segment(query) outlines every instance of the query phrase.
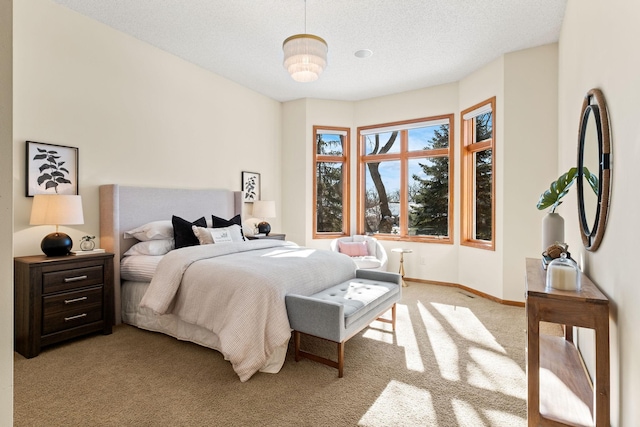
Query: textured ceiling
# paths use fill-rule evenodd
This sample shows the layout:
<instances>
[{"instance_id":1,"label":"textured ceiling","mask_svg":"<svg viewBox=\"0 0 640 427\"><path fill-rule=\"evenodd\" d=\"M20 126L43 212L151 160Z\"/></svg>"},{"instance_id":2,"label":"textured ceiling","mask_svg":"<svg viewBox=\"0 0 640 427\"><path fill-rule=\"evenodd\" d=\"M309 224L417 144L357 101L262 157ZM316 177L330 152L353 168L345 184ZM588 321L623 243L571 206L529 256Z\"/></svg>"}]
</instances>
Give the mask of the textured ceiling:
<instances>
[{"instance_id":1,"label":"textured ceiling","mask_svg":"<svg viewBox=\"0 0 640 427\"><path fill-rule=\"evenodd\" d=\"M557 42L567 0L308 0L306 6L306 31L326 39L329 47L328 67L316 82L298 83L292 80L283 67L282 41L287 37L305 31L305 0L53 0L56 2L249 88L279 101L310 98L354 101L457 81L505 53ZM358 58L353 54L360 49L370 49L374 54L368 58Z\"/></svg>"}]
</instances>

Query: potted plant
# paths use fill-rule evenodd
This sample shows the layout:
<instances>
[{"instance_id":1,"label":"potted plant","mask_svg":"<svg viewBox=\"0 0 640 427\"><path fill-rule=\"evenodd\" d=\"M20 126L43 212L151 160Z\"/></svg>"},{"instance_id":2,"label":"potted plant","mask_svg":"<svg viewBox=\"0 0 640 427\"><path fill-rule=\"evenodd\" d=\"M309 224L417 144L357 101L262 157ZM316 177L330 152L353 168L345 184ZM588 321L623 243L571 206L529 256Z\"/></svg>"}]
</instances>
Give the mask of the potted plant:
<instances>
[{"instance_id":1,"label":"potted plant","mask_svg":"<svg viewBox=\"0 0 640 427\"><path fill-rule=\"evenodd\" d=\"M550 208L542 223L543 247L543 252L551 245L558 243L564 243L564 219L554 211L562 203L562 199L568 192L571 186L577 178L578 169L573 167L563 174L556 180L551 183L549 189L542 193L537 204L539 210ZM597 176L589 171L587 167L583 167L583 175L596 195L598 194L599 181Z\"/></svg>"},{"instance_id":2,"label":"potted plant","mask_svg":"<svg viewBox=\"0 0 640 427\"><path fill-rule=\"evenodd\" d=\"M562 198L567 194L577 175L577 168L573 167L563 174L556 180L552 182L547 190L542 193L537 204L538 210L550 209L546 216L542 219L542 251L545 252L548 247L557 243L564 243L564 220L555 210L562 202Z\"/></svg>"},{"instance_id":3,"label":"potted plant","mask_svg":"<svg viewBox=\"0 0 640 427\"><path fill-rule=\"evenodd\" d=\"M542 193L536 207L540 210L551 208L549 213L555 213L556 208L562 203L562 198L567 194L577 175L577 168L573 167L569 169L569 171L563 174L556 180L551 183L549 189Z\"/></svg>"}]
</instances>

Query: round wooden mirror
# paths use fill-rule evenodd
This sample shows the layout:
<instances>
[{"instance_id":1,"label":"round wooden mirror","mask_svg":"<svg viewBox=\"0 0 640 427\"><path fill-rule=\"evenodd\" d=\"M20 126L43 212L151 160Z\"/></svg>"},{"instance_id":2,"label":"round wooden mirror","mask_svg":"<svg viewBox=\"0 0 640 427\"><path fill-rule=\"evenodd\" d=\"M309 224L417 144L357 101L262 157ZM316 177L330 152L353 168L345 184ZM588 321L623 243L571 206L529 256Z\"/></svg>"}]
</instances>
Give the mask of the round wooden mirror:
<instances>
[{"instance_id":1,"label":"round wooden mirror","mask_svg":"<svg viewBox=\"0 0 640 427\"><path fill-rule=\"evenodd\" d=\"M585 248L590 251L595 251L599 246L604 234L609 204L611 165L610 161L611 143L608 113L605 99L601 91L597 89L592 89L586 95L582 105L581 120L579 131L578 160L578 171L577 178L579 220L582 238Z\"/></svg>"}]
</instances>

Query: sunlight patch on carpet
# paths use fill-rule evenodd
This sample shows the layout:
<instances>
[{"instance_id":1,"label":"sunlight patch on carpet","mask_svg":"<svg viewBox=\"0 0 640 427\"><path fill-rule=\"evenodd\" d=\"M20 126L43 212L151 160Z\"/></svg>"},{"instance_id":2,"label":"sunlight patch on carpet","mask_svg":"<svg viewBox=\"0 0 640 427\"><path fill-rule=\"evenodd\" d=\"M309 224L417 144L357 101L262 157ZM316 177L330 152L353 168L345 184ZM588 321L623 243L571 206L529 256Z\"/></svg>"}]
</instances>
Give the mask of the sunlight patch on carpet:
<instances>
[{"instance_id":1,"label":"sunlight patch on carpet","mask_svg":"<svg viewBox=\"0 0 640 427\"><path fill-rule=\"evenodd\" d=\"M397 381L391 380L373 404L359 421L358 426L374 427L393 426L397 425L408 426L433 426L437 425L437 418L431 394L429 391L404 383Z\"/></svg>"},{"instance_id":2,"label":"sunlight patch on carpet","mask_svg":"<svg viewBox=\"0 0 640 427\"><path fill-rule=\"evenodd\" d=\"M495 338L487 328L482 323L469 308L439 303L430 303L447 321L459 336L467 340L504 354L507 353L502 346L498 344Z\"/></svg>"},{"instance_id":3,"label":"sunlight patch on carpet","mask_svg":"<svg viewBox=\"0 0 640 427\"><path fill-rule=\"evenodd\" d=\"M412 322L409 313L408 306L401 304L396 304L396 337L398 346L403 347L405 352L406 368L412 371L423 372L426 370L425 369Z\"/></svg>"},{"instance_id":4,"label":"sunlight patch on carpet","mask_svg":"<svg viewBox=\"0 0 640 427\"><path fill-rule=\"evenodd\" d=\"M476 410L473 405L465 401L457 399L452 399L452 402L451 402L458 425L463 426L467 425L470 426L483 427L488 425L482 421L482 417Z\"/></svg>"},{"instance_id":5,"label":"sunlight patch on carpet","mask_svg":"<svg viewBox=\"0 0 640 427\"><path fill-rule=\"evenodd\" d=\"M496 410L484 410L482 411L486 418L490 420L490 426L518 426L522 425L523 426L527 424L527 417L520 417L514 414L507 412Z\"/></svg>"},{"instance_id":6,"label":"sunlight patch on carpet","mask_svg":"<svg viewBox=\"0 0 640 427\"><path fill-rule=\"evenodd\" d=\"M498 392L524 400L527 398L527 393L526 374L517 363L510 358L504 355L498 354L492 351L473 347L468 350L470 356L474 363L469 363L467 367L468 380L468 384L485 390Z\"/></svg>"},{"instance_id":7,"label":"sunlight patch on carpet","mask_svg":"<svg viewBox=\"0 0 640 427\"><path fill-rule=\"evenodd\" d=\"M368 328L363 335L364 338L375 340L387 344L394 344L394 333L392 329L392 325L383 322L375 321L370 324Z\"/></svg>"},{"instance_id":8,"label":"sunlight patch on carpet","mask_svg":"<svg viewBox=\"0 0 640 427\"><path fill-rule=\"evenodd\" d=\"M421 302L418 302L418 308L427 332L428 338L434 353L442 378L452 381L460 381L461 378L459 370L459 359L458 348L449 334L442 325Z\"/></svg>"}]
</instances>

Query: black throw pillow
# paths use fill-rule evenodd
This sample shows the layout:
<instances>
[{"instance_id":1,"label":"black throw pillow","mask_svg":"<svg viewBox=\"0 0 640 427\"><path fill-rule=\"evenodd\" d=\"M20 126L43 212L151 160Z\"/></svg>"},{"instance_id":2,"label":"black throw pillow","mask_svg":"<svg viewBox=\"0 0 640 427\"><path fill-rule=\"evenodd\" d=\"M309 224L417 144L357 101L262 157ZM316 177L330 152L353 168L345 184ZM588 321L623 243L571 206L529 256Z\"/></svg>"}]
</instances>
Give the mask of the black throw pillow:
<instances>
[{"instance_id":1,"label":"black throw pillow","mask_svg":"<svg viewBox=\"0 0 640 427\"><path fill-rule=\"evenodd\" d=\"M238 214L232 218L228 220L212 215L212 220L213 228L221 228L228 227L234 225L239 225L241 230L241 234L244 241L245 240L244 235L242 229L241 216L242 215Z\"/></svg>"},{"instance_id":2,"label":"black throw pillow","mask_svg":"<svg viewBox=\"0 0 640 427\"><path fill-rule=\"evenodd\" d=\"M199 245L199 241L193 232L192 227L193 225L207 228L206 218L202 217L193 222L190 222L174 215L172 217L172 221L174 232L175 248L178 249L183 247Z\"/></svg>"}]
</instances>

